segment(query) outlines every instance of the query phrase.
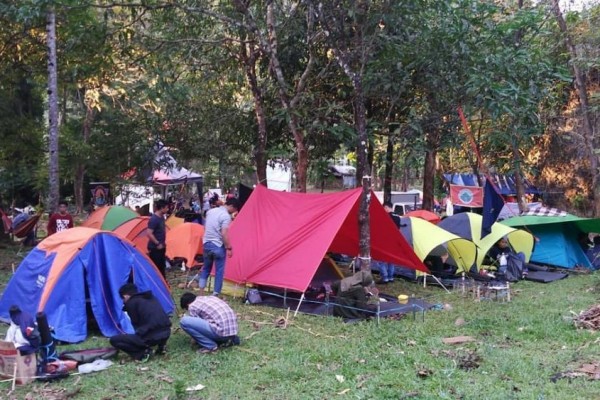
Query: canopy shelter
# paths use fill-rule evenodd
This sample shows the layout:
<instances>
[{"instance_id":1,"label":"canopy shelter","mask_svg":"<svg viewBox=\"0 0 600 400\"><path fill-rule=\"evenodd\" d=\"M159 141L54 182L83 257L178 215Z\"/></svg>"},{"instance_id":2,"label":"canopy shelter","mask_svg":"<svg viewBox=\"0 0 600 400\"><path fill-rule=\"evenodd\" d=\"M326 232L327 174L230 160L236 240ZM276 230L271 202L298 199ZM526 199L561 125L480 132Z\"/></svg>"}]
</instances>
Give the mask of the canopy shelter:
<instances>
[{"instance_id":1,"label":"canopy shelter","mask_svg":"<svg viewBox=\"0 0 600 400\"><path fill-rule=\"evenodd\" d=\"M533 250L534 242L533 236L528 232L497 223L492 224L491 232L482 239L481 236L482 216L474 213L460 213L444 219L437 226L465 239L471 240L479 249L477 256L477 266L480 268L484 261L484 257L497 241L506 236L512 248L517 252L522 252L525 256L526 262L529 262Z\"/></svg>"},{"instance_id":2,"label":"canopy shelter","mask_svg":"<svg viewBox=\"0 0 600 400\"><path fill-rule=\"evenodd\" d=\"M105 206L97 209L80 225L84 227L113 231L113 230L122 224L139 216L136 212L127 207L121 206Z\"/></svg>"},{"instance_id":3,"label":"canopy shelter","mask_svg":"<svg viewBox=\"0 0 600 400\"><path fill-rule=\"evenodd\" d=\"M86 339L88 317L87 302L103 335L108 337L123 333L133 333L133 329L128 318L122 309L123 303L118 292L119 288L130 281L137 285L139 291L152 291L167 314L173 312L174 306L168 287L162 276L149 258L135 248L126 240L113 233L85 227L76 227L50 236L38 244L22 262L8 284L0 300L0 320L9 321L9 308L13 305L19 305L21 309L33 315L43 310L46 314L50 325L54 327L54 335L57 339L68 342L78 342Z\"/></svg>"},{"instance_id":4,"label":"canopy shelter","mask_svg":"<svg viewBox=\"0 0 600 400\"><path fill-rule=\"evenodd\" d=\"M573 268L577 266L592 268L590 261L586 255L586 250L579 244L578 237L583 233L600 232L600 219L582 218L570 214L563 216L522 216L510 218L500 222L508 227L523 227L531 231L536 238L536 245L531 258L533 262L552 265L567 268Z\"/></svg>"},{"instance_id":5,"label":"canopy shelter","mask_svg":"<svg viewBox=\"0 0 600 400\"><path fill-rule=\"evenodd\" d=\"M400 229L407 242L411 245L419 259L424 260L437 246L442 246L446 249L458 268L456 273L469 272L471 268L476 265L477 257L477 246L470 240L464 239L420 218L410 217L403 217L401 220L401 225Z\"/></svg>"},{"instance_id":6,"label":"canopy shelter","mask_svg":"<svg viewBox=\"0 0 600 400\"><path fill-rule=\"evenodd\" d=\"M228 261L225 275L230 281L283 288L305 292L327 251L355 256L359 255L359 235L358 214L361 192L361 188L330 194L315 194L279 192L258 185L230 227L230 238L233 248L233 256ZM370 210L371 242L371 258L429 272L400 233L392 220L371 193Z\"/></svg>"},{"instance_id":7,"label":"canopy shelter","mask_svg":"<svg viewBox=\"0 0 600 400\"><path fill-rule=\"evenodd\" d=\"M202 185L203 181L203 176L179 165L175 159L170 153L167 147L163 144L159 142L155 147L156 154L154 160L154 169L152 173L147 179L148 183L155 185L166 186L171 185L190 184L194 183ZM198 193L202 193L201 189Z\"/></svg>"}]
</instances>

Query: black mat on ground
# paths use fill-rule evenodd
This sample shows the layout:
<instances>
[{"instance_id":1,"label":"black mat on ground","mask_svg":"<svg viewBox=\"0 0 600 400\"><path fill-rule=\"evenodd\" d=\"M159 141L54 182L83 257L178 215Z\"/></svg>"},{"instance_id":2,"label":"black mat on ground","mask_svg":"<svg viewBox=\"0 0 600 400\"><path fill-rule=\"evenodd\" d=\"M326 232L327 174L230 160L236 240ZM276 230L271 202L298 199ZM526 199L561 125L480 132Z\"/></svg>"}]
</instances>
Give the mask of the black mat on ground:
<instances>
[{"instance_id":1,"label":"black mat on ground","mask_svg":"<svg viewBox=\"0 0 600 400\"><path fill-rule=\"evenodd\" d=\"M380 294L380 297L387 301L380 303L380 317L388 317L394 315L413 313L418 313L430 309L433 305L421 299L413 298L409 298L407 304L399 304L395 297L390 295ZM293 293L293 297L287 297L284 302L284 298L278 294L261 292L262 302L260 304L278 308L286 309L289 307L294 312L298 306L299 300ZM303 313L317 315L333 315L333 308L335 304L331 302L327 303L313 300L305 299L300 306L299 311ZM374 318L377 313L373 313Z\"/></svg>"},{"instance_id":2,"label":"black mat on ground","mask_svg":"<svg viewBox=\"0 0 600 400\"><path fill-rule=\"evenodd\" d=\"M556 281L568 277L568 274L563 272L539 271L530 271L525 279L531 281L542 283L548 283Z\"/></svg>"}]
</instances>

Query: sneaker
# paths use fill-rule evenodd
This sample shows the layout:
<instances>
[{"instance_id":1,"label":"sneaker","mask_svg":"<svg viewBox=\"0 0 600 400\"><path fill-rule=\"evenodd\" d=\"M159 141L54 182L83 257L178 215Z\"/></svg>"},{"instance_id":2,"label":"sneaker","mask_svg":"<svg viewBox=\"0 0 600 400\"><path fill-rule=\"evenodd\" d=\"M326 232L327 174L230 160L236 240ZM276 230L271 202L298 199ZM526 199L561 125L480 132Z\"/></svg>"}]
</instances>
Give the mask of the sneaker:
<instances>
[{"instance_id":1,"label":"sneaker","mask_svg":"<svg viewBox=\"0 0 600 400\"><path fill-rule=\"evenodd\" d=\"M381 280L377 282L377 284L382 285L384 285L390 283L386 280Z\"/></svg>"},{"instance_id":2,"label":"sneaker","mask_svg":"<svg viewBox=\"0 0 600 400\"><path fill-rule=\"evenodd\" d=\"M163 346L158 346L154 354L158 356L165 355L166 353L166 348Z\"/></svg>"},{"instance_id":3,"label":"sneaker","mask_svg":"<svg viewBox=\"0 0 600 400\"><path fill-rule=\"evenodd\" d=\"M204 348L205 347L198 349L197 352L199 354L208 354L215 353L218 349L218 347L216 347L212 349Z\"/></svg>"},{"instance_id":4,"label":"sneaker","mask_svg":"<svg viewBox=\"0 0 600 400\"><path fill-rule=\"evenodd\" d=\"M151 350L149 349L138 359L136 360L141 363L145 363L148 362L151 356Z\"/></svg>"},{"instance_id":5,"label":"sneaker","mask_svg":"<svg viewBox=\"0 0 600 400\"><path fill-rule=\"evenodd\" d=\"M230 337L224 342L220 345L220 347L227 348L227 347L236 346L240 345L241 341L238 335L234 335L236 336Z\"/></svg>"}]
</instances>

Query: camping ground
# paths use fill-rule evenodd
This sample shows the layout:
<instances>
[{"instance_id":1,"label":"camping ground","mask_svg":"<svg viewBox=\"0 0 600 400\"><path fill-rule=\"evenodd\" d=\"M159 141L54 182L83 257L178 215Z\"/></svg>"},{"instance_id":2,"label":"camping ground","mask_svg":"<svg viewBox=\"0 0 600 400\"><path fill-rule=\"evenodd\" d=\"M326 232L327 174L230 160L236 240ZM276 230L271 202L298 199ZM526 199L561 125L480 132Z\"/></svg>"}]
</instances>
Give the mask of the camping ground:
<instances>
[{"instance_id":1,"label":"camping ground","mask_svg":"<svg viewBox=\"0 0 600 400\"><path fill-rule=\"evenodd\" d=\"M168 345L168 354L143 364L132 362L121 354L109 370L85 375L75 375L50 384L36 383L21 387L9 395L10 383L0 383L0 397L15 399L236 399L316 399L329 398L402 399L594 399L600 392L600 382L585 376L561 378L561 374L578 369L581 364L600 364L600 335L595 332L574 329L572 315L600 302L600 274L572 275L567 279L546 285L523 281L514 286L514 300L509 303L487 301L479 302L433 287L423 288L416 284L402 281L383 287L387 293L416 295L436 304L450 304L450 309L427 312L424 320L410 316L400 320L384 320L379 326L373 322L345 325L340 319L300 315L290 320L286 328L277 327L275 321L286 314L284 310L245 305L239 300L230 300L239 315L242 345L210 355L197 355L191 345L189 337L175 327ZM18 254L18 246L0 248L0 281L2 290L12 273L12 264L17 265L24 254ZM86 341L75 346L59 346L60 351L70 348L91 348L109 345L105 338L92 333ZM475 342L458 345L444 345L441 339L461 335L475 337ZM179 272L171 272L173 287L183 279ZM203 384L205 389L186 393L187 387ZM181 289L174 289L174 298L178 301ZM0 329L2 335L7 330L4 324Z\"/></svg>"}]
</instances>

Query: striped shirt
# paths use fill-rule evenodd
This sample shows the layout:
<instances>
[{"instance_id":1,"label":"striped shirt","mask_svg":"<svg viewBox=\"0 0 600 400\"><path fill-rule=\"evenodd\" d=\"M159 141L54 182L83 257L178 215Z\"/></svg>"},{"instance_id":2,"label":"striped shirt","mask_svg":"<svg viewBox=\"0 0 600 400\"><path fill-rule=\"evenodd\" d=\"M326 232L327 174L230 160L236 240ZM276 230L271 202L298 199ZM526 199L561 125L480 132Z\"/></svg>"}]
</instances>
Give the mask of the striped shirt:
<instances>
[{"instance_id":1,"label":"striped shirt","mask_svg":"<svg viewBox=\"0 0 600 400\"><path fill-rule=\"evenodd\" d=\"M226 302L215 296L198 296L188 307L189 316L201 318L207 321L215 333L216 334L221 337L225 337L237 335L238 331L238 327L236 314Z\"/></svg>"}]
</instances>

